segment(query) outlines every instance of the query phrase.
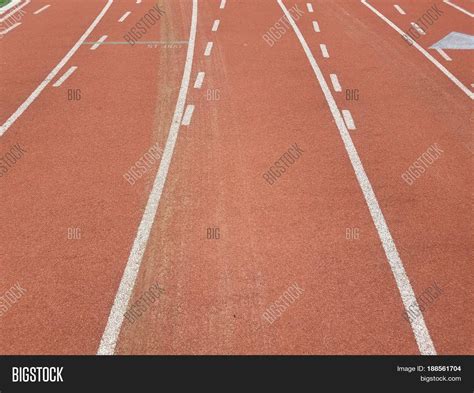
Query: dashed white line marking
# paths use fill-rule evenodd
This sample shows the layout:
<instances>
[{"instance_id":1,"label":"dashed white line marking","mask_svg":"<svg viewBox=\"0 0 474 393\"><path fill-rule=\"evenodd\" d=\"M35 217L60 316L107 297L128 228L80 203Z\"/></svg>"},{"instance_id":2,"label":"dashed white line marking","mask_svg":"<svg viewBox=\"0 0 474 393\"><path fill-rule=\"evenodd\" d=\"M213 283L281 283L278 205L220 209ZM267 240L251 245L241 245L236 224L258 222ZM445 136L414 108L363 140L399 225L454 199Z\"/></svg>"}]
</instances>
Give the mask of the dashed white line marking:
<instances>
[{"instance_id":1,"label":"dashed white line marking","mask_svg":"<svg viewBox=\"0 0 474 393\"><path fill-rule=\"evenodd\" d=\"M106 35L102 35L104 36L100 37L90 49L91 50L96 50L101 44L102 43L106 40L108 36Z\"/></svg>"},{"instance_id":2,"label":"dashed white line marking","mask_svg":"<svg viewBox=\"0 0 474 393\"><path fill-rule=\"evenodd\" d=\"M50 82L75 53L86 39L91 33L100 21L112 4L114 0L108 0L107 3L99 14L89 27L72 48L31 94L22 104L6 121L0 128L0 136L2 136L9 128L36 99Z\"/></svg>"},{"instance_id":3,"label":"dashed white line marking","mask_svg":"<svg viewBox=\"0 0 474 393\"><path fill-rule=\"evenodd\" d=\"M2 35L5 35L7 33L20 25L21 25L21 22L18 22L8 28L2 31L0 31L1 36Z\"/></svg>"},{"instance_id":4,"label":"dashed white line marking","mask_svg":"<svg viewBox=\"0 0 474 393\"><path fill-rule=\"evenodd\" d=\"M423 35L427 34L425 32L420 26L413 22L411 22L411 24L418 32L419 33Z\"/></svg>"},{"instance_id":5,"label":"dashed white line marking","mask_svg":"<svg viewBox=\"0 0 474 393\"><path fill-rule=\"evenodd\" d=\"M141 221L114 301L98 350L97 355L113 355L127 308L130 300L154 221L167 177L179 131L187 96L191 75L194 53L197 26L198 0L193 1L189 42L181 85L176 106L161 162Z\"/></svg>"},{"instance_id":6,"label":"dashed white line marking","mask_svg":"<svg viewBox=\"0 0 474 393\"><path fill-rule=\"evenodd\" d=\"M185 113L183 117L182 124L184 126L189 126L191 122L192 115L194 111L195 106L190 104L189 104L186 109Z\"/></svg>"},{"instance_id":7,"label":"dashed white line marking","mask_svg":"<svg viewBox=\"0 0 474 393\"><path fill-rule=\"evenodd\" d=\"M221 0L220 7L220 9L224 9L226 5L226 0Z\"/></svg>"},{"instance_id":8,"label":"dashed white line marking","mask_svg":"<svg viewBox=\"0 0 474 393\"><path fill-rule=\"evenodd\" d=\"M45 6L39 9L32 14L36 15L40 13L50 7L50 5L45 5Z\"/></svg>"},{"instance_id":9,"label":"dashed white line marking","mask_svg":"<svg viewBox=\"0 0 474 393\"><path fill-rule=\"evenodd\" d=\"M127 11L127 13L126 11L118 21L120 23L122 23L131 13L131 11Z\"/></svg>"},{"instance_id":10,"label":"dashed white line marking","mask_svg":"<svg viewBox=\"0 0 474 393\"><path fill-rule=\"evenodd\" d=\"M351 137L337 106L336 102L312 53L306 41L291 15L281 0L277 0L287 18L302 46L317 79L320 85L338 129L358 181L362 191L381 242L393 274L406 311L411 307L418 309L418 303L393 239L372 187ZM422 314L419 317L410 321L412 329L421 354L426 355L436 355L436 351Z\"/></svg>"},{"instance_id":11,"label":"dashed white line marking","mask_svg":"<svg viewBox=\"0 0 474 393\"><path fill-rule=\"evenodd\" d=\"M406 15L405 11L398 5L394 5L395 8L400 14L405 15Z\"/></svg>"},{"instance_id":12,"label":"dashed white line marking","mask_svg":"<svg viewBox=\"0 0 474 393\"><path fill-rule=\"evenodd\" d=\"M199 72L196 79L194 86L194 88L199 89L202 87L203 81L205 76L205 72Z\"/></svg>"},{"instance_id":13,"label":"dashed white line marking","mask_svg":"<svg viewBox=\"0 0 474 393\"><path fill-rule=\"evenodd\" d=\"M79 67L75 66L71 66L68 71L65 72L62 77L59 78L53 85L53 87L57 87L61 86L66 79Z\"/></svg>"},{"instance_id":14,"label":"dashed white line marking","mask_svg":"<svg viewBox=\"0 0 474 393\"><path fill-rule=\"evenodd\" d=\"M471 17L474 17L474 14L470 12L455 4L448 0L443 0L443 2L458 10L467 15Z\"/></svg>"},{"instance_id":15,"label":"dashed white line marking","mask_svg":"<svg viewBox=\"0 0 474 393\"><path fill-rule=\"evenodd\" d=\"M330 78L334 89L336 92L340 92L342 91L341 86L338 80L338 78L336 74L330 74Z\"/></svg>"},{"instance_id":16,"label":"dashed white line marking","mask_svg":"<svg viewBox=\"0 0 474 393\"><path fill-rule=\"evenodd\" d=\"M140 4L142 1L143 0L136 0L136 4Z\"/></svg>"},{"instance_id":17,"label":"dashed white line marking","mask_svg":"<svg viewBox=\"0 0 474 393\"><path fill-rule=\"evenodd\" d=\"M205 49L204 55L206 56L210 56L212 50L213 44L213 42L208 42Z\"/></svg>"},{"instance_id":18,"label":"dashed white line marking","mask_svg":"<svg viewBox=\"0 0 474 393\"><path fill-rule=\"evenodd\" d=\"M213 32L217 31L220 23L220 20L215 20L213 24L212 30Z\"/></svg>"},{"instance_id":19,"label":"dashed white line marking","mask_svg":"<svg viewBox=\"0 0 474 393\"><path fill-rule=\"evenodd\" d=\"M325 58L329 58L329 54L327 48L325 44L320 44L320 48L323 56Z\"/></svg>"},{"instance_id":20,"label":"dashed white line marking","mask_svg":"<svg viewBox=\"0 0 474 393\"><path fill-rule=\"evenodd\" d=\"M342 110L342 114L346 125L348 130L354 130L356 129L355 124L350 111L348 110Z\"/></svg>"},{"instance_id":21,"label":"dashed white line marking","mask_svg":"<svg viewBox=\"0 0 474 393\"><path fill-rule=\"evenodd\" d=\"M313 27L315 31L316 32L320 32L320 30L319 25L317 21L313 21L313 23L312 21Z\"/></svg>"},{"instance_id":22,"label":"dashed white line marking","mask_svg":"<svg viewBox=\"0 0 474 393\"><path fill-rule=\"evenodd\" d=\"M472 99L474 99L474 93L469 89L462 83L450 72L446 68L421 46L417 42L413 41L411 45L419 51L429 60L442 72L457 86L467 95ZM367 0L361 0L362 3L383 20L403 37L406 36L405 32L402 30L370 4L368 4Z\"/></svg>"},{"instance_id":23,"label":"dashed white line marking","mask_svg":"<svg viewBox=\"0 0 474 393\"><path fill-rule=\"evenodd\" d=\"M314 12L313 7L311 3L307 3L307 9L309 13L313 13Z\"/></svg>"},{"instance_id":24,"label":"dashed white line marking","mask_svg":"<svg viewBox=\"0 0 474 393\"><path fill-rule=\"evenodd\" d=\"M452 61L452 59L441 49L436 49L439 54L447 61Z\"/></svg>"}]
</instances>

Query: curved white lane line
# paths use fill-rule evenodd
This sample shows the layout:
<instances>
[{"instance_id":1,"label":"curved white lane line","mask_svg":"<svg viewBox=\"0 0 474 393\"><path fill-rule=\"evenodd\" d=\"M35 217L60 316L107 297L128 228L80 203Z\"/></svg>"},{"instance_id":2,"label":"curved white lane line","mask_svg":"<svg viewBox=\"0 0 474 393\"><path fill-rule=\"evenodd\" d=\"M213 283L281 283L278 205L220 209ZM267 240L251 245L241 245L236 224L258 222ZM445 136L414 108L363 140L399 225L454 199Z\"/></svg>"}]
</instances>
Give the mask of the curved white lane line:
<instances>
[{"instance_id":1,"label":"curved white lane line","mask_svg":"<svg viewBox=\"0 0 474 393\"><path fill-rule=\"evenodd\" d=\"M50 81L54 79L59 72L75 53L86 39L91 33L111 6L114 0L108 0L105 6L89 27L76 43L64 57L48 75L31 94L9 118L5 122L0 128L0 136L2 136L10 127L36 99L50 82Z\"/></svg>"},{"instance_id":2,"label":"curved white lane line","mask_svg":"<svg viewBox=\"0 0 474 393\"><path fill-rule=\"evenodd\" d=\"M194 53L197 24L198 0L193 0L190 34L185 66L177 103L160 165L141 221L114 301L97 353L99 355L113 355L118 339L126 310L132 293L154 221L165 183L179 131L183 114L190 82Z\"/></svg>"},{"instance_id":3,"label":"curved white lane line","mask_svg":"<svg viewBox=\"0 0 474 393\"><path fill-rule=\"evenodd\" d=\"M364 196L372 218L380 239L388 261L391 268L405 308L408 312L409 307L414 306L419 307L416 298L393 239L374 192L353 142L332 94L320 68L317 63L305 39L282 0L277 0L287 18L302 46L322 90L338 129L356 176ZM436 351L422 314L420 317L411 321L411 326L421 354L426 355L435 355Z\"/></svg>"}]
</instances>

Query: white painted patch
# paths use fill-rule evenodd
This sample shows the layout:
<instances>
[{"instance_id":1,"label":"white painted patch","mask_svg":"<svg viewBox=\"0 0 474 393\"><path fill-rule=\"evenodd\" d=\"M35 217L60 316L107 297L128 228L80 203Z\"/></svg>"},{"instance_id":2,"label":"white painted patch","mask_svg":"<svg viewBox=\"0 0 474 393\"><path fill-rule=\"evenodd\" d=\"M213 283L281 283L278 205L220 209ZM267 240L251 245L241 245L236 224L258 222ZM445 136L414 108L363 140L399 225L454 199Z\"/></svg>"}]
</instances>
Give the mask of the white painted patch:
<instances>
[{"instance_id":1,"label":"white painted patch","mask_svg":"<svg viewBox=\"0 0 474 393\"><path fill-rule=\"evenodd\" d=\"M458 87L467 95L472 99L474 99L474 94L438 61L429 53L422 47L418 43L413 41L412 46L422 53L426 58L430 61L444 74ZM361 3L367 7L403 37L407 34L402 30L390 20L381 13L375 8L366 1L368 0L361 0Z\"/></svg>"},{"instance_id":2,"label":"white painted patch","mask_svg":"<svg viewBox=\"0 0 474 393\"><path fill-rule=\"evenodd\" d=\"M338 80L338 78L336 74L330 74L330 78L335 92L340 92L342 91L341 86Z\"/></svg>"},{"instance_id":3,"label":"white painted patch","mask_svg":"<svg viewBox=\"0 0 474 393\"><path fill-rule=\"evenodd\" d=\"M115 350L125 313L127 309L145 251L161 198L178 136L189 86L193 62L197 24L198 0L193 1L189 42L181 85L175 110L160 165L141 221L114 301L97 353L99 355L113 355Z\"/></svg>"},{"instance_id":4,"label":"white painted patch","mask_svg":"<svg viewBox=\"0 0 474 393\"><path fill-rule=\"evenodd\" d=\"M36 99L50 82L75 53L97 25L113 3L113 0L108 0L107 3L99 14L89 27L76 43L64 57L39 85L23 103L6 121L0 128L0 136L2 136L10 127Z\"/></svg>"},{"instance_id":5,"label":"white painted patch","mask_svg":"<svg viewBox=\"0 0 474 393\"><path fill-rule=\"evenodd\" d=\"M474 50L474 36L467 34L455 32L451 32L439 41L431 46L431 48L436 49L443 49L464 50Z\"/></svg>"},{"instance_id":6,"label":"white painted patch","mask_svg":"<svg viewBox=\"0 0 474 393\"><path fill-rule=\"evenodd\" d=\"M338 129L363 194L389 264L396 282L405 310L418 305L416 297L407 275L393 239L377 199L359 156L333 96L324 78L324 76L313 55L309 46L288 10L281 0L277 0L293 29L304 50L309 62L320 85ZM428 355L436 355L436 351L423 317L422 315L414 320L410 323L421 354Z\"/></svg>"},{"instance_id":7,"label":"white painted patch","mask_svg":"<svg viewBox=\"0 0 474 393\"><path fill-rule=\"evenodd\" d=\"M73 66L69 68L69 70L64 73L62 77L57 80L53 85L53 87L58 87L62 85L66 79L68 79L71 74L78 68L77 66Z\"/></svg>"}]
</instances>

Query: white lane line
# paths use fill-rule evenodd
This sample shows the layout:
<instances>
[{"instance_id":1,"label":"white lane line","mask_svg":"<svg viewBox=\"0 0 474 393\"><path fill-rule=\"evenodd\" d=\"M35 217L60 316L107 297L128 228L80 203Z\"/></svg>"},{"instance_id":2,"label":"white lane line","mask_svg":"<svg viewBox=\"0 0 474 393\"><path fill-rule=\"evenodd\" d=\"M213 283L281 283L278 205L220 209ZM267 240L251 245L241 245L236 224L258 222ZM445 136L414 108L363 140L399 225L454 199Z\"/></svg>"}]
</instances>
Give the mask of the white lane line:
<instances>
[{"instance_id":1,"label":"white lane line","mask_svg":"<svg viewBox=\"0 0 474 393\"><path fill-rule=\"evenodd\" d=\"M212 50L213 44L213 42L208 42L204 53L204 56L210 56Z\"/></svg>"},{"instance_id":2,"label":"white lane line","mask_svg":"<svg viewBox=\"0 0 474 393\"><path fill-rule=\"evenodd\" d=\"M136 4L140 4L142 1L143 0L136 0Z\"/></svg>"},{"instance_id":3,"label":"white lane line","mask_svg":"<svg viewBox=\"0 0 474 393\"><path fill-rule=\"evenodd\" d=\"M213 32L217 31L220 23L220 20L215 20L213 24L212 30Z\"/></svg>"},{"instance_id":4,"label":"white lane line","mask_svg":"<svg viewBox=\"0 0 474 393\"><path fill-rule=\"evenodd\" d=\"M197 26L198 0L193 1L189 42L181 85L174 114L160 165L141 221L114 301L97 353L99 355L113 355L114 353L126 310L128 306L151 231L157 211L171 162L180 127L189 86L193 62Z\"/></svg>"},{"instance_id":5,"label":"white lane line","mask_svg":"<svg viewBox=\"0 0 474 393\"><path fill-rule=\"evenodd\" d=\"M196 79L194 86L194 88L199 89L202 87L203 81L205 76L205 72L199 72Z\"/></svg>"},{"instance_id":6,"label":"white lane line","mask_svg":"<svg viewBox=\"0 0 474 393\"><path fill-rule=\"evenodd\" d=\"M226 5L226 0L221 0L220 7L220 9L224 9Z\"/></svg>"},{"instance_id":7,"label":"white lane line","mask_svg":"<svg viewBox=\"0 0 474 393\"><path fill-rule=\"evenodd\" d=\"M416 23L412 22L411 23L411 24L418 32L419 33L423 35L426 35L425 31L418 25Z\"/></svg>"},{"instance_id":8,"label":"white lane line","mask_svg":"<svg viewBox=\"0 0 474 393\"><path fill-rule=\"evenodd\" d=\"M31 0L26 0L25 2L18 6L16 6L9 12L5 15L0 18L0 22L2 22L17 12L31 2ZM12 4L14 3L9 3Z\"/></svg>"},{"instance_id":9,"label":"white lane line","mask_svg":"<svg viewBox=\"0 0 474 393\"><path fill-rule=\"evenodd\" d=\"M320 48L323 56L325 58L329 58L329 54L327 48L325 44L320 44Z\"/></svg>"},{"instance_id":10,"label":"white lane line","mask_svg":"<svg viewBox=\"0 0 474 393\"><path fill-rule=\"evenodd\" d=\"M373 221L376 228L384 250L392 271L406 311L411 307L418 307L418 303L390 232L370 182L364 169L363 165L339 110L321 71L306 41L291 15L281 0L277 0L299 40L310 63L328 104L329 108L337 126L341 137L370 212ZM413 319L410 323L421 354L428 355L435 355L436 351L422 315L419 318Z\"/></svg>"},{"instance_id":11,"label":"white lane line","mask_svg":"<svg viewBox=\"0 0 474 393\"><path fill-rule=\"evenodd\" d=\"M422 47L416 42L412 40L412 46L416 48L419 51L429 60L442 72L457 86L466 94L472 99L474 99L474 94L438 61L429 53ZM406 36L405 32L402 30L370 4L368 4L367 0L361 0L361 2L371 10L391 27L396 31L403 37Z\"/></svg>"},{"instance_id":12,"label":"white lane line","mask_svg":"<svg viewBox=\"0 0 474 393\"><path fill-rule=\"evenodd\" d=\"M313 21L313 23L312 21L313 27L315 31L316 32L320 32L320 30L319 25L317 21Z\"/></svg>"},{"instance_id":13,"label":"white lane line","mask_svg":"<svg viewBox=\"0 0 474 393\"><path fill-rule=\"evenodd\" d=\"M406 15L405 11L398 5L394 5L395 8L400 14L405 15Z\"/></svg>"},{"instance_id":14,"label":"white lane line","mask_svg":"<svg viewBox=\"0 0 474 393\"><path fill-rule=\"evenodd\" d=\"M189 126L191 122L192 115L194 111L195 106L190 104L189 104L186 109L185 113L183 117L182 124L184 126Z\"/></svg>"},{"instance_id":15,"label":"white lane line","mask_svg":"<svg viewBox=\"0 0 474 393\"><path fill-rule=\"evenodd\" d=\"M313 7L311 3L307 3L307 8L309 13L313 13L314 12Z\"/></svg>"},{"instance_id":16,"label":"white lane line","mask_svg":"<svg viewBox=\"0 0 474 393\"><path fill-rule=\"evenodd\" d=\"M131 11L127 11L127 13L126 11L118 21L120 23L122 23L131 13Z\"/></svg>"},{"instance_id":17,"label":"white lane line","mask_svg":"<svg viewBox=\"0 0 474 393\"><path fill-rule=\"evenodd\" d=\"M50 82L58 73L80 47L81 45L91 33L100 21L112 4L114 0L107 0L107 3L103 9L85 32L71 49L41 83L21 105L6 121L0 128L0 136L2 136L9 128L23 113L35 100Z\"/></svg>"},{"instance_id":18,"label":"white lane line","mask_svg":"<svg viewBox=\"0 0 474 393\"><path fill-rule=\"evenodd\" d=\"M470 12L455 4L448 0L443 0L443 2L458 10L467 15L471 17L474 17L474 14Z\"/></svg>"},{"instance_id":19,"label":"white lane line","mask_svg":"<svg viewBox=\"0 0 474 393\"><path fill-rule=\"evenodd\" d=\"M45 5L45 6L39 9L32 14L36 15L40 13L50 7L50 5Z\"/></svg>"},{"instance_id":20,"label":"white lane line","mask_svg":"<svg viewBox=\"0 0 474 393\"><path fill-rule=\"evenodd\" d=\"M436 49L439 54L447 61L452 61L452 59L441 49Z\"/></svg>"},{"instance_id":21,"label":"white lane line","mask_svg":"<svg viewBox=\"0 0 474 393\"><path fill-rule=\"evenodd\" d=\"M338 78L336 74L330 74L330 78L335 92L340 92L342 91L341 86L338 80Z\"/></svg>"},{"instance_id":22,"label":"white lane line","mask_svg":"<svg viewBox=\"0 0 474 393\"><path fill-rule=\"evenodd\" d=\"M342 115L344 119L346 125L348 130L354 130L356 129L355 124L350 111L348 110L342 110Z\"/></svg>"},{"instance_id":23,"label":"white lane line","mask_svg":"<svg viewBox=\"0 0 474 393\"><path fill-rule=\"evenodd\" d=\"M90 49L91 50L95 50L106 40L108 36L106 35L104 35L98 39Z\"/></svg>"},{"instance_id":24,"label":"white lane line","mask_svg":"<svg viewBox=\"0 0 474 393\"><path fill-rule=\"evenodd\" d=\"M1 36L2 35L5 35L7 33L20 25L21 25L21 22L18 22L8 28L2 31L0 31Z\"/></svg>"},{"instance_id":25,"label":"white lane line","mask_svg":"<svg viewBox=\"0 0 474 393\"><path fill-rule=\"evenodd\" d=\"M59 78L53 85L53 87L57 87L61 86L66 79L79 67L75 66L71 66L68 71L65 72L62 77Z\"/></svg>"},{"instance_id":26,"label":"white lane line","mask_svg":"<svg viewBox=\"0 0 474 393\"><path fill-rule=\"evenodd\" d=\"M0 8L0 14L2 14L6 12L10 9L13 8L21 2L21 0L12 0L9 4L5 5L4 6Z\"/></svg>"}]
</instances>

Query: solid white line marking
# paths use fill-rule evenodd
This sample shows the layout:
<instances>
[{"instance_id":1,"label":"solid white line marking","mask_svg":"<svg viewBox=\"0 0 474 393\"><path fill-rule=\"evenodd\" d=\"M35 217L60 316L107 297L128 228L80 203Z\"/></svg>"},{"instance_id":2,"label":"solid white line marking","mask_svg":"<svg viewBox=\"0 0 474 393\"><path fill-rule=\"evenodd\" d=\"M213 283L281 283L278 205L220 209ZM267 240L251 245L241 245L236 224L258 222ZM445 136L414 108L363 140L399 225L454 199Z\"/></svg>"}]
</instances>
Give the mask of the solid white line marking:
<instances>
[{"instance_id":1,"label":"solid white line marking","mask_svg":"<svg viewBox=\"0 0 474 393\"><path fill-rule=\"evenodd\" d=\"M106 5L86 31L66 55L31 94L25 101L10 117L0 128L0 136L2 136L9 128L23 113L34 101L55 76L56 76L61 69L69 60L79 48L84 41L91 33L100 21L112 4L114 0L108 0Z\"/></svg>"},{"instance_id":2,"label":"solid white line marking","mask_svg":"<svg viewBox=\"0 0 474 393\"><path fill-rule=\"evenodd\" d=\"M356 129L355 124L350 111L348 110L342 110L342 114L346 125L349 130L354 130Z\"/></svg>"},{"instance_id":3,"label":"solid white line marking","mask_svg":"<svg viewBox=\"0 0 474 393\"><path fill-rule=\"evenodd\" d=\"M36 15L40 13L50 7L50 5L45 5L45 6L39 9L32 14Z\"/></svg>"},{"instance_id":4,"label":"solid white line marking","mask_svg":"<svg viewBox=\"0 0 474 393\"><path fill-rule=\"evenodd\" d=\"M213 32L217 31L220 23L220 20L215 20L213 25L212 30Z\"/></svg>"},{"instance_id":5,"label":"solid white line marking","mask_svg":"<svg viewBox=\"0 0 474 393\"><path fill-rule=\"evenodd\" d=\"M0 18L0 22L2 22L17 12L31 2L31 0L26 0L25 2L18 6L16 6L9 12L5 15ZM14 3L10 3L9 5L13 4ZM6 11L5 9L4 11Z\"/></svg>"},{"instance_id":6,"label":"solid white line marking","mask_svg":"<svg viewBox=\"0 0 474 393\"><path fill-rule=\"evenodd\" d=\"M21 22L18 22L8 28L2 31L0 31L0 34L5 35L7 33L20 25L21 25Z\"/></svg>"},{"instance_id":7,"label":"solid white line marking","mask_svg":"<svg viewBox=\"0 0 474 393\"><path fill-rule=\"evenodd\" d=\"M323 56L325 58L329 58L329 56L327 48L325 44L320 44L320 48Z\"/></svg>"},{"instance_id":8,"label":"solid white line marking","mask_svg":"<svg viewBox=\"0 0 474 393\"><path fill-rule=\"evenodd\" d=\"M191 122L192 115L194 111L195 106L190 104L189 104L186 109L185 113L183 117L182 124L184 126L189 126Z\"/></svg>"},{"instance_id":9,"label":"solid white line marking","mask_svg":"<svg viewBox=\"0 0 474 393\"><path fill-rule=\"evenodd\" d=\"M160 165L141 221L114 301L98 350L97 355L113 355L116 346L124 316L128 306L139 270L157 211L171 162L180 127L189 86L193 62L197 24L198 0L193 0L191 23L189 41L182 81L174 114Z\"/></svg>"},{"instance_id":10,"label":"solid white line marking","mask_svg":"<svg viewBox=\"0 0 474 393\"><path fill-rule=\"evenodd\" d=\"M313 7L311 3L307 3L307 8L309 13L313 13L314 9L313 11Z\"/></svg>"},{"instance_id":11,"label":"solid white line marking","mask_svg":"<svg viewBox=\"0 0 474 393\"><path fill-rule=\"evenodd\" d=\"M474 14L453 3L448 0L443 0L443 2L449 5L465 14L471 17L474 17Z\"/></svg>"},{"instance_id":12,"label":"solid white line marking","mask_svg":"<svg viewBox=\"0 0 474 393\"><path fill-rule=\"evenodd\" d=\"M412 40L412 45L419 51L427 58L457 86L466 94L472 99L474 99L474 93L472 92L463 84L450 72L430 54L422 47L416 42ZM407 34L396 25L376 9L371 5L367 3L367 0L361 0L362 3L370 9L403 37Z\"/></svg>"},{"instance_id":13,"label":"solid white line marking","mask_svg":"<svg viewBox=\"0 0 474 393\"><path fill-rule=\"evenodd\" d=\"M406 15L405 11L398 5L394 5L395 8L400 14L405 15Z\"/></svg>"},{"instance_id":14,"label":"solid white line marking","mask_svg":"<svg viewBox=\"0 0 474 393\"><path fill-rule=\"evenodd\" d=\"M425 35L426 35L425 31L418 25L416 23L412 22L411 23L411 24L420 34Z\"/></svg>"},{"instance_id":15,"label":"solid white line marking","mask_svg":"<svg viewBox=\"0 0 474 393\"><path fill-rule=\"evenodd\" d=\"M57 87L61 86L66 79L79 67L75 66L71 66L68 71L65 72L62 77L57 80L53 85L53 87Z\"/></svg>"},{"instance_id":16,"label":"solid white line marking","mask_svg":"<svg viewBox=\"0 0 474 393\"><path fill-rule=\"evenodd\" d=\"M131 11L127 11L127 13L126 11L118 21L120 23L122 23L131 13Z\"/></svg>"},{"instance_id":17,"label":"solid white line marking","mask_svg":"<svg viewBox=\"0 0 474 393\"><path fill-rule=\"evenodd\" d=\"M320 30L319 25L317 21L313 21L313 27L315 31L316 32L320 32Z\"/></svg>"},{"instance_id":18,"label":"solid white line marking","mask_svg":"<svg viewBox=\"0 0 474 393\"><path fill-rule=\"evenodd\" d=\"M9 4L5 5L4 6L0 8L0 14L2 14L6 12L12 8L13 8L21 2L21 0L12 0Z\"/></svg>"},{"instance_id":19,"label":"solid white line marking","mask_svg":"<svg viewBox=\"0 0 474 393\"><path fill-rule=\"evenodd\" d=\"M199 89L202 87L203 81L205 76L205 72L199 72L196 79L194 86L194 88Z\"/></svg>"},{"instance_id":20,"label":"solid white line marking","mask_svg":"<svg viewBox=\"0 0 474 393\"><path fill-rule=\"evenodd\" d=\"M436 49L439 54L447 61L452 61L452 59L441 49Z\"/></svg>"},{"instance_id":21,"label":"solid white line marking","mask_svg":"<svg viewBox=\"0 0 474 393\"><path fill-rule=\"evenodd\" d=\"M213 42L208 42L204 53L205 56L210 56L212 50L213 44Z\"/></svg>"},{"instance_id":22,"label":"solid white line marking","mask_svg":"<svg viewBox=\"0 0 474 393\"><path fill-rule=\"evenodd\" d=\"M367 176L357 151L354 145L349 132L344 122L340 112L321 71L307 43L288 10L282 2L282 0L277 0L299 40L311 65L325 97L340 134L354 170L355 174L365 198L368 207L396 282L406 311L410 307L418 306L416 298L392 237L370 182ZM435 355L436 351L425 323L423 315L421 315L411 322L412 329L421 354L429 355Z\"/></svg>"},{"instance_id":23,"label":"solid white line marking","mask_svg":"<svg viewBox=\"0 0 474 393\"><path fill-rule=\"evenodd\" d=\"M333 87L336 92L341 92L342 90L336 74L330 74L330 78L333 85Z\"/></svg>"},{"instance_id":24,"label":"solid white line marking","mask_svg":"<svg viewBox=\"0 0 474 393\"><path fill-rule=\"evenodd\" d=\"M91 50L95 50L106 40L108 36L106 35L102 35L104 36L100 37L90 49Z\"/></svg>"},{"instance_id":25,"label":"solid white line marking","mask_svg":"<svg viewBox=\"0 0 474 393\"><path fill-rule=\"evenodd\" d=\"M226 0L221 0L220 7L220 9L224 9L226 5Z\"/></svg>"}]
</instances>

